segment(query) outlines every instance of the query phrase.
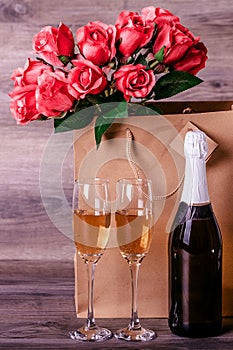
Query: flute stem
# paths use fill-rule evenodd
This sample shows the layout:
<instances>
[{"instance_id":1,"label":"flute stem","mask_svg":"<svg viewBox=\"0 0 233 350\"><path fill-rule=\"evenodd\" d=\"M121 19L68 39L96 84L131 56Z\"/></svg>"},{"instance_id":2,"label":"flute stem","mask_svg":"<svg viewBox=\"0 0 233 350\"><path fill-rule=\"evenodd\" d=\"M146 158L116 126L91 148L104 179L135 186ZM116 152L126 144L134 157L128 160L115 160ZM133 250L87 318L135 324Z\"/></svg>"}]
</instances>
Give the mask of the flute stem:
<instances>
[{"instance_id":1,"label":"flute stem","mask_svg":"<svg viewBox=\"0 0 233 350\"><path fill-rule=\"evenodd\" d=\"M139 271L140 263L136 262L130 262L129 266L130 266L131 275L132 289L132 311L130 324L130 328L136 330L140 329L141 327L140 321L138 316L138 312L137 309L138 309L137 305L138 285L138 275Z\"/></svg>"},{"instance_id":2,"label":"flute stem","mask_svg":"<svg viewBox=\"0 0 233 350\"><path fill-rule=\"evenodd\" d=\"M86 327L89 329L92 329L96 327L94 315L93 300L94 292L93 294L94 288L94 276L96 267L96 263L91 262L87 262L86 264L88 277L88 311L86 323Z\"/></svg>"}]
</instances>

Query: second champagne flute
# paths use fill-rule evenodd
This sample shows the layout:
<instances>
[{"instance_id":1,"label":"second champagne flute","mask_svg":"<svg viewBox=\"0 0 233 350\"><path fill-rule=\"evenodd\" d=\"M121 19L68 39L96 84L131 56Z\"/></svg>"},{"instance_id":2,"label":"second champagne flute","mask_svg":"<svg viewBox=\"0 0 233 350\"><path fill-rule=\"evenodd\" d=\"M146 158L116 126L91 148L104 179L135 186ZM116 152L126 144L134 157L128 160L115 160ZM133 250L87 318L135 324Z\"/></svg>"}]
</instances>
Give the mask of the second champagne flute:
<instances>
[{"instance_id":1,"label":"second champagne flute","mask_svg":"<svg viewBox=\"0 0 233 350\"><path fill-rule=\"evenodd\" d=\"M70 333L71 338L76 340L91 341L101 341L109 339L112 336L112 332L106 328L98 327L95 322L93 304L93 296L94 276L96 265L103 254L106 248L109 236L110 222L111 215L109 203L109 188L107 180L99 179L93 179L77 180L74 185L73 200L73 223L74 239L77 253L86 264L88 277L88 313L85 325L82 327Z\"/></svg>"},{"instance_id":2,"label":"second champagne flute","mask_svg":"<svg viewBox=\"0 0 233 350\"><path fill-rule=\"evenodd\" d=\"M128 326L115 332L115 338L122 339L129 341L146 341L154 339L156 335L154 331L142 327L138 316L137 305L137 296L138 274L141 262L148 252L151 243L153 231L152 189L152 184L150 180L138 179L122 179L117 182L117 210L115 216L117 231L117 238L121 254L126 260L129 265L131 273L132 289L132 309L131 320Z\"/></svg>"}]
</instances>

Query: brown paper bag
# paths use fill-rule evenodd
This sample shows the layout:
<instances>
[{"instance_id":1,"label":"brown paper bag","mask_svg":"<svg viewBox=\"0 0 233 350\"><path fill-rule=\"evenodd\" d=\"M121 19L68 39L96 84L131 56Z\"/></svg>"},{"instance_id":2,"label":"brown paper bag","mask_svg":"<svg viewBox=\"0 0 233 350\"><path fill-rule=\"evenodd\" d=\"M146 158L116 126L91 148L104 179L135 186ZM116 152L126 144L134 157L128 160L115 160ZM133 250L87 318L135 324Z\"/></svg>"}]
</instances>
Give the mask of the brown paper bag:
<instances>
[{"instance_id":1,"label":"brown paper bag","mask_svg":"<svg viewBox=\"0 0 233 350\"><path fill-rule=\"evenodd\" d=\"M101 144L100 148L96 151L93 129L93 125L75 133L75 178L89 176L97 176L111 179L112 204L114 208L115 194L115 184L118 178L135 176L135 167L141 176L145 176L152 179L155 193L157 197L155 204L156 221L153 240L149 253L142 263L139 274L138 312L141 317L168 317L168 258L167 253L168 235L171 223L178 206L182 189L182 179L184 172L185 161L183 154L183 136L186 130L196 126L206 133L208 137L209 152L212 156L207 164L207 174L209 191L213 208L220 226L223 238L223 316L233 316L233 257L232 253L233 241L233 216L231 212L231 205L233 194L233 178L232 174L233 164L233 111L219 111L207 113L181 114L158 116L130 117L112 125ZM121 256L114 241L114 227L111 231L110 246L101 258L96 269L94 299L95 313L96 317L129 317L131 312L131 287L129 267ZM86 318L87 302L87 282L85 265L78 256L75 260L75 297L77 316ZM132 143L127 136L126 129L130 129L134 139ZM200 103L192 104L192 108L200 108ZM134 168L129 161L129 155L136 165Z\"/></svg>"}]
</instances>

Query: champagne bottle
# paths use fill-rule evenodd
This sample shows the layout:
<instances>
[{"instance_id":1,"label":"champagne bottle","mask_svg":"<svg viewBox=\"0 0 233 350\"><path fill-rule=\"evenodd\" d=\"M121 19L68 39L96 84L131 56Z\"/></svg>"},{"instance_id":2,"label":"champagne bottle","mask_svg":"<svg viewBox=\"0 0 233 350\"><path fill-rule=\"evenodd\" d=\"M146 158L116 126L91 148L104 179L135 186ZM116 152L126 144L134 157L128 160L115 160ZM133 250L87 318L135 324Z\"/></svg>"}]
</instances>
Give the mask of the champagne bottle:
<instances>
[{"instance_id":1,"label":"champagne bottle","mask_svg":"<svg viewBox=\"0 0 233 350\"><path fill-rule=\"evenodd\" d=\"M186 135L184 143L184 151L186 160L184 185L180 204L178 210L169 238L169 327L173 333L181 336L196 337L214 336L221 332L222 315L222 239L219 227L210 202L207 184L205 159L207 154L207 144L205 132L197 131L189 131Z\"/></svg>"}]
</instances>

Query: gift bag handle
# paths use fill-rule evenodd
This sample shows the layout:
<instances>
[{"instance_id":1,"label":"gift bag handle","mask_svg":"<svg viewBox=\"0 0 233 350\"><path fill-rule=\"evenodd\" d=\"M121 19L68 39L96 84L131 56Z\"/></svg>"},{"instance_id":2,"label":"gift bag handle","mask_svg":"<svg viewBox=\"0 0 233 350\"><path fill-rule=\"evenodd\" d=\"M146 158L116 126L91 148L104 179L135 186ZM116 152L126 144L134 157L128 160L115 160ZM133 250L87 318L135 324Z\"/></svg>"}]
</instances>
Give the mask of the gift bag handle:
<instances>
[{"instance_id":1,"label":"gift bag handle","mask_svg":"<svg viewBox=\"0 0 233 350\"><path fill-rule=\"evenodd\" d=\"M126 153L127 159L131 168L136 179L139 178L140 178L140 173L137 164L134 159L131 151L132 147L133 138L133 134L130 128L126 128L126 141L127 139L126 146ZM169 198L177 192L181 186L184 180L184 173L183 175L177 186L171 192L167 193L168 194L154 196L153 199L158 201L161 200Z\"/></svg>"}]
</instances>

